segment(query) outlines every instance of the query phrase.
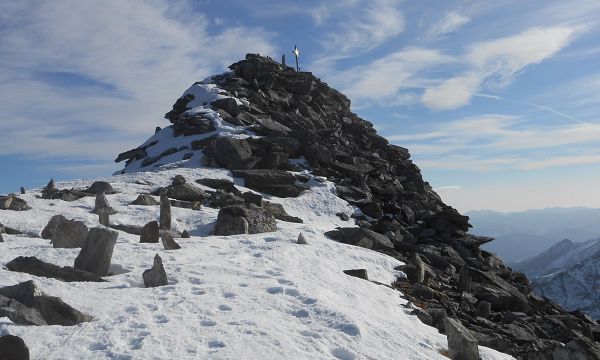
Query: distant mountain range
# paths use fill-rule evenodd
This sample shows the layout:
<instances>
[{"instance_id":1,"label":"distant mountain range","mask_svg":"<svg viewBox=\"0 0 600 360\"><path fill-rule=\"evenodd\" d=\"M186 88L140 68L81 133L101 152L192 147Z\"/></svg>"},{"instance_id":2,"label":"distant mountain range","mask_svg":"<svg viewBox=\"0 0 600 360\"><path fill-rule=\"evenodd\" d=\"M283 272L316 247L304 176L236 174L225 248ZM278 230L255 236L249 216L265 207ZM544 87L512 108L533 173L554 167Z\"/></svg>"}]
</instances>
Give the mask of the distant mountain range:
<instances>
[{"instance_id":1,"label":"distant mountain range","mask_svg":"<svg viewBox=\"0 0 600 360\"><path fill-rule=\"evenodd\" d=\"M549 208L506 213L486 210L480 211L474 211L466 213L470 218L470 222L475 227L470 231L475 234L491 236L497 239L483 246L486 250L496 253L507 262L512 262L532 257L547 249L554 244L564 239L569 239L574 242L580 242L600 237L600 209L584 208Z\"/></svg>"},{"instance_id":2,"label":"distant mountain range","mask_svg":"<svg viewBox=\"0 0 600 360\"><path fill-rule=\"evenodd\" d=\"M600 318L600 271L600 238L581 242L576 242L566 239L559 242L540 254L528 259L509 264L514 270L521 271L527 274L536 292L553 300L571 310L580 309L598 319Z\"/></svg>"}]
</instances>

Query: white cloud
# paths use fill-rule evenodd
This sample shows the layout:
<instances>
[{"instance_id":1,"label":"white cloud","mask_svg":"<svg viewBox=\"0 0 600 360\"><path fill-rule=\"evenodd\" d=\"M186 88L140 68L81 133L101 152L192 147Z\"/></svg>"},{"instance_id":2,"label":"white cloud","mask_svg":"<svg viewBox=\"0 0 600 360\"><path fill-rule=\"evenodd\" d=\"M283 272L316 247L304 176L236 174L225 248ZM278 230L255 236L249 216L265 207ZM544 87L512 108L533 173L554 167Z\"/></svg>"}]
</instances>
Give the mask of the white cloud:
<instances>
[{"instance_id":1,"label":"white cloud","mask_svg":"<svg viewBox=\"0 0 600 360\"><path fill-rule=\"evenodd\" d=\"M433 24L425 34L424 39L429 41L433 40L437 40L451 33L456 31L471 21L469 17L461 14L457 11L451 11L444 16L439 22Z\"/></svg>"},{"instance_id":2,"label":"white cloud","mask_svg":"<svg viewBox=\"0 0 600 360\"><path fill-rule=\"evenodd\" d=\"M584 165L595 164L600 163L600 155L595 153L593 154L586 154L567 156L562 156L549 158L541 160L527 162L520 165L520 168L524 170L537 170L552 167L560 167L569 166Z\"/></svg>"},{"instance_id":3,"label":"white cloud","mask_svg":"<svg viewBox=\"0 0 600 360\"><path fill-rule=\"evenodd\" d=\"M62 0L32 4L25 2L4 2L0 4L0 16L8 21L0 24L0 97L0 119L0 130L4 139L0 144L0 154L15 154L36 156L73 156L110 160L129 143L132 147L147 137L156 125L169 125L162 116L189 85L241 58L247 52L272 53L271 34L259 29L235 27L220 31L211 28L212 20L187 8L185 3L140 0L91 2ZM74 81L66 84L54 81L68 76Z\"/></svg>"},{"instance_id":4,"label":"white cloud","mask_svg":"<svg viewBox=\"0 0 600 360\"><path fill-rule=\"evenodd\" d=\"M467 73L449 79L443 80L437 85L426 90L422 97L422 103L434 111L454 109L468 104L471 98L482 88L495 88L504 86L510 83L519 72L529 65L537 64L554 55L569 44L580 30L573 27L563 26L544 28L533 28L516 35L478 43L471 46L469 50L461 59L468 68Z\"/></svg>"}]
</instances>

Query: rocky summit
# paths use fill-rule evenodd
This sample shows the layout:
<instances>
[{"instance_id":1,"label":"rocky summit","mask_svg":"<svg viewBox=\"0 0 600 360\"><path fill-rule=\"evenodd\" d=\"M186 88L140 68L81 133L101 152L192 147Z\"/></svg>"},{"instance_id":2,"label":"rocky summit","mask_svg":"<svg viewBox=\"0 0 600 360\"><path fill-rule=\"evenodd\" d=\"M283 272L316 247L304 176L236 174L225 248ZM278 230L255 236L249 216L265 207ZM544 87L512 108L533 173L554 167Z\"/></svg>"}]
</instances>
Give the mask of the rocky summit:
<instances>
[{"instance_id":1,"label":"rocky summit","mask_svg":"<svg viewBox=\"0 0 600 360\"><path fill-rule=\"evenodd\" d=\"M443 202L422 177L419 168L411 161L408 149L390 143L376 132L372 124L351 112L349 99L308 72L298 72L269 58L249 53L244 60L231 64L229 72L211 77L190 87L165 116L171 124L140 146L119 155L117 161L128 160L122 173L149 170L166 166L186 167L203 166L221 167L233 171L234 176L245 179L246 186L262 194L284 197L297 197L307 188L303 185L311 176L335 183L336 195L356 207L352 217L357 228L332 229L328 234L332 239L385 253L405 263L400 269L408 276L398 278L393 286L419 308L413 312L423 322L445 332L444 319L457 318L479 343L522 359L552 359L566 346L581 359L600 359L600 325L580 312L569 312L547 299L536 295L526 277L508 267L495 255L479 248L493 239L469 234L468 218Z\"/></svg>"}]
</instances>

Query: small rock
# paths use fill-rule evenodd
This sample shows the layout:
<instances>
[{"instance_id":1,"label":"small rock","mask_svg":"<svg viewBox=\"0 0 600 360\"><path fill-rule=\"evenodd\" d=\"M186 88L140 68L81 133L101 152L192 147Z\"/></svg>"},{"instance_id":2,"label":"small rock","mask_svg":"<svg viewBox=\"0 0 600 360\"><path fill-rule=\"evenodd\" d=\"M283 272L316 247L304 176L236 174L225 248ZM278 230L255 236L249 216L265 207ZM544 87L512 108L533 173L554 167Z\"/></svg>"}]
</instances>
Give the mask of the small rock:
<instances>
[{"instance_id":1,"label":"small rock","mask_svg":"<svg viewBox=\"0 0 600 360\"><path fill-rule=\"evenodd\" d=\"M118 238L118 233L115 231L103 228L92 228L89 232L89 234L82 249L74 262L74 268L80 269L94 274L101 277L107 275L111 261L113 250Z\"/></svg>"},{"instance_id":2,"label":"small rock","mask_svg":"<svg viewBox=\"0 0 600 360\"><path fill-rule=\"evenodd\" d=\"M275 217L270 213L264 209L258 207L253 204L247 204L243 206L231 206L220 209L215 230L215 235L221 235L252 234L276 231L277 227ZM245 222L247 222L247 233ZM240 218L246 221L241 220Z\"/></svg>"},{"instance_id":3,"label":"small rock","mask_svg":"<svg viewBox=\"0 0 600 360\"><path fill-rule=\"evenodd\" d=\"M346 221L350 220L350 216L348 214L340 212L341 213L337 213L336 216L338 216L341 220Z\"/></svg>"},{"instance_id":4,"label":"small rock","mask_svg":"<svg viewBox=\"0 0 600 360\"><path fill-rule=\"evenodd\" d=\"M54 248L75 248L82 247L88 236L88 229L84 222L64 219L59 222L54 230L51 241Z\"/></svg>"},{"instance_id":5,"label":"small rock","mask_svg":"<svg viewBox=\"0 0 600 360\"><path fill-rule=\"evenodd\" d=\"M160 231L160 236L163 246L165 250L174 250L181 249L180 245L176 243L171 234L167 231Z\"/></svg>"},{"instance_id":6,"label":"small rock","mask_svg":"<svg viewBox=\"0 0 600 360\"><path fill-rule=\"evenodd\" d=\"M162 260L158 254L155 254L154 260L152 268L145 270L142 275L145 288L163 286L168 284L167 276L163 265Z\"/></svg>"},{"instance_id":7,"label":"small rock","mask_svg":"<svg viewBox=\"0 0 600 360\"><path fill-rule=\"evenodd\" d=\"M370 280L368 278L367 270L365 269L351 269L349 270L344 270L343 272L348 275L366 280Z\"/></svg>"},{"instance_id":8,"label":"small rock","mask_svg":"<svg viewBox=\"0 0 600 360\"><path fill-rule=\"evenodd\" d=\"M105 193L106 194L115 194L117 193L110 184L110 183L102 181L95 181L90 187L83 191L86 193L91 194Z\"/></svg>"},{"instance_id":9,"label":"small rock","mask_svg":"<svg viewBox=\"0 0 600 360\"><path fill-rule=\"evenodd\" d=\"M154 199L151 195L147 194L141 194L130 204L135 205L141 205L146 206L159 205L159 202Z\"/></svg>"},{"instance_id":10,"label":"small rock","mask_svg":"<svg viewBox=\"0 0 600 360\"><path fill-rule=\"evenodd\" d=\"M160 196L160 228L166 230L170 230L171 226L171 204L167 194L163 192Z\"/></svg>"},{"instance_id":11,"label":"small rock","mask_svg":"<svg viewBox=\"0 0 600 360\"><path fill-rule=\"evenodd\" d=\"M0 359L13 360L30 360L30 355L29 350L24 341L19 337L11 335L7 335L0 337Z\"/></svg>"},{"instance_id":12,"label":"small rock","mask_svg":"<svg viewBox=\"0 0 600 360\"><path fill-rule=\"evenodd\" d=\"M478 305L478 310L479 316L481 316L483 318L489 318L491 314L491 303L490 303L486 301L480 301Z\"/></svg>"},{"instance_id":13,"label":"small rock","mask_svg":"<svg viewBox=\"0 0 600 360\"><path fill-rule=\"evenodd\" d=\"M457 320L448 317L444 319L445 328L448 340L448 348L451 360L480 360L478 348L478 342L468 329L466 328Z\"/></svg>"},{"instance_id":14,"label":"small rock","mask_svg":"<svg viewBox=\"0 0 600 360\"><path fill-rule=\"evenodd\" d=\"M172 180L172 185L174 186L186 184L187 180L181 175L176 175Z\"/></svg>"},{"instance_id":15,"label":"small rock","mask_svg":"<svg viewBox=\"0 0 600 360\"><path fill-rule=\"evenodd\" d=\"M304 233L301 233L298 235L297 244L303 245L307 245L308 243L303 234Z\"/></svg>"},{"instance_id":16,"label":"small rock","mask_svg":"<svg viewBox=\"0 0 600 360\"><path fill-rule=\"evenodd\" d=\"M148 223L142 228L142 231L140 237L140 243L158 243L160 235L159 230L159 225L157 221L152 221Z\"/></svg>"},{"instance_id":17,"label":"small rock","mask_svg":"<svg viewBox=\"0 0 600 360\"><path fill-rule=\"evenodd\" d=\"M262 195L254 193L254 192L249 191L244 193L243 192L242 196L244 200L247 204L253 204L259 207L263 207L263 199Z\"/></svg>"},{"instance_id":18,"label":"small rock","mask_svg":"<svg viewBox=\"0 0 600 360\"><path fill-rule=\"evenodd\" d=\"M188 231L186 230L184 230L181 235L181 238L190 238L190 235Z\"/></svg>"},{"instance_id":19,"label":"small rock","mask_svg":"<svg viewBox=\"0 0 600 360\"><path fill-rule=\"evenodd\" d=\"M26 191L24 187L21 187L20 189L20 193L23 195L26 194Z\"/></svg>"}]
</instances>

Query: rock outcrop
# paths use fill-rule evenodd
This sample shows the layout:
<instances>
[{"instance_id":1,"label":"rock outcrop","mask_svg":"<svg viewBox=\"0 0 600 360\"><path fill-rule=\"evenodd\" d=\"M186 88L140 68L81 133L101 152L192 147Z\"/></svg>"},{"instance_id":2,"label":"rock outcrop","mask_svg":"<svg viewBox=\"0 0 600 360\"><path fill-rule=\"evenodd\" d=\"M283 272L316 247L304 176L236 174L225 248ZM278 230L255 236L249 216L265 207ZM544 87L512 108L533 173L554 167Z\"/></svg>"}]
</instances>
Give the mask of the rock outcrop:
<instances>
[{"instance_id":1,"label":"rock outcrop","mask_svg":"<svg viewBox=\"0 0 600 360\"><path fill-rule=\"evenodd\" d=\"M118 238L118 233L114 231L103 228L92 228L89 233L84 245L81 250L74 263L74 268L89 272L101 277L106 276L111 262L113 250Z\"/></svg>"}]
</instances>

